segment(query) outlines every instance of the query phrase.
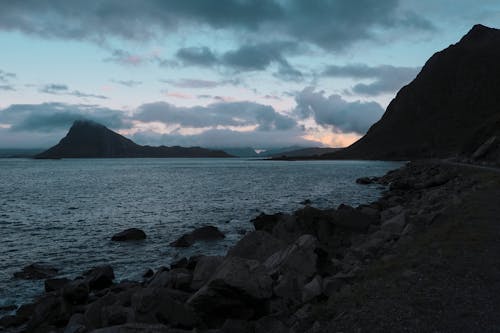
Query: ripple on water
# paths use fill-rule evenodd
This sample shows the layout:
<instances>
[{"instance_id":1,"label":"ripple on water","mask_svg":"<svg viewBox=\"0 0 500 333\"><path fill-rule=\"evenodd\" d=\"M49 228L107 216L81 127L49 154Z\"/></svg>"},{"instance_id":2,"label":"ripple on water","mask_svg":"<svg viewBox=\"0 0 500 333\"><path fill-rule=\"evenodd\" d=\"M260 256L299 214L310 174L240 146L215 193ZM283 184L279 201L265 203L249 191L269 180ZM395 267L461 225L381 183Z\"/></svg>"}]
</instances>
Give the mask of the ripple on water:
<instances>
[{"instance_id":1,"label":"ripple on water","mask_svg":"<svg viewBox=\"0 0 500 333\"><path fill-rule=\"evenodd\" d=\"M21 159L12 160L0 159L0 224L2 228L0 235L0 302L13 302L17 304L27 301L43 290L43 281L23 281L12 279L12 274L26 265L38 261L45 261L61 270L60 275L73 277L95 265L112 264L119 279L137 278L145 269L168 265L173 259L198 254L223 254L231 244L241 237L240 231L253 229L249 220L261 212L292 211L300 207L303 200L311 199L314 206L322 208L336 206L343 202L354 205L374 200L379 196L380 188L356 185L354 179L368 175L380 175L391 169L398 167L400 163L337 161L276 162L241 159L90 159L52 161ZM183 234L203 225L217 225L226 235L226 239L211 243L200 242L187 249L170 248L168 244ZM149 236L145 242L122 244L109 241L114 233L130 227L140 227Z\"/></svg>"}]
</instances>

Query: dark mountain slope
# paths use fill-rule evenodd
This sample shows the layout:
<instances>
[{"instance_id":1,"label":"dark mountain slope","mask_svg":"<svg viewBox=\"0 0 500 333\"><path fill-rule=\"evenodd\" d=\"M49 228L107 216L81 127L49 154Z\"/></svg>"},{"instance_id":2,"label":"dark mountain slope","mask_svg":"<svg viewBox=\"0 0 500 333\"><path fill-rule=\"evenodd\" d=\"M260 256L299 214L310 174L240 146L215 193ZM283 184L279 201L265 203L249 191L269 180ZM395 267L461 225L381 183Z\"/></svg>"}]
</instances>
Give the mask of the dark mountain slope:
<instances>
[{"instance_id":1,"label":"dark mountain slope","mask_svg":"<svg viewBox=\"0 0 500 333\"><path fill-rule=\"evenodd\" d=\"M500 30L476 25L457 43L433 55L427 62L418 75L411 83L400 90L395 98L389 105L381 120L374 124L363 138L340 152L324 155L325 158L346 159L405 159L440 157L448 157L472 153L487 140L500 133ZM490 150L494 152L499 148L497 143Z\"/></svg>"},{"instance_id":2,"label":"dark mountain slope","mask_svg":"<svg viewBox=\"0 0 500 333\"><path fill-rule=\"evenodd\" d=\"M170 147L162 146L158 147L144 146L139 145L119 134L114 132L102 125L91 121L77 121L73 124L68 133L57 145L36 156L41 159L46 158L100 158L129 157L232 157L225 152L206 149L198 147Z\"/></svg>"}]
</instances>

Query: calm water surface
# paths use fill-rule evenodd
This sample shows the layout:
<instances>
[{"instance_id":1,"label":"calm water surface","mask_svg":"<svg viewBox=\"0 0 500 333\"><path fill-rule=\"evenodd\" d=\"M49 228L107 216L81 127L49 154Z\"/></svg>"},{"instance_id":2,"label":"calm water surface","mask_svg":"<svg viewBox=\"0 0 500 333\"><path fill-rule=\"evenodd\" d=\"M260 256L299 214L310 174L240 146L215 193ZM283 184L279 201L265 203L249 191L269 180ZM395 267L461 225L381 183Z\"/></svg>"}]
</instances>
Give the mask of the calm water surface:
<instances>
[{"instance_id":1,"label":"calm water surface","mask_svg":"<svg viewBox=\"0 0 500 333\"><path fill-rule=\"evenodd\" d=\"M380 194L380 187L355 185L355 178L368 175L382 175L387 171L398 167L401 163L366 161L268 161L241 159L80 159L54 160L0 159L0 305L23 303L43 291L43 281L24 281L11 278L14 272L33 262L44 262L60 269L60 276L73 277L98 264L112 264L118 279L138 279L145 269L167 265L174 259L195 254L223 254L244 232L252 229L250 219L262 212L292 211L300 207L303 200L310 199L313 206L323 208L336 206L341 203L355 205L375 200ZM167 245L186 232L204 225L216 225L226 234L226 240L210 243L199 243L189 249L173 249ZM113 234L129 227L142 228L148 236L147 241L132 243L118 243L109 241Z\"/></svg>"}]
</instances>

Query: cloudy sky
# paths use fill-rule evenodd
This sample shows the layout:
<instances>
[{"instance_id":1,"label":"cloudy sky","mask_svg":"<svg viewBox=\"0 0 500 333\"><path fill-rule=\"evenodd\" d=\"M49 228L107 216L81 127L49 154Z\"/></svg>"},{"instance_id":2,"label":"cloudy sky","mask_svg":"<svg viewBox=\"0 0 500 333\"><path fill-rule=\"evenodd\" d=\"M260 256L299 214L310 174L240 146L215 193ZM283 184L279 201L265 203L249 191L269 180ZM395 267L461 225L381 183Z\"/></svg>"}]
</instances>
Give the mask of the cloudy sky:
<instances>
[{"instance_id":1,"label":"cloudy sky","mask_svg":"<svg viewBox=\"0 0 500 333\"><path fill-rule=\"evenodd\" d=\"M294 145L335 147L348 145L364 134L371 125L381 117L387 105L401 87L411 81L433 53L457 41L476 23L500 28L500 0L323 0L182 0L24 0L26 1L0 1L0 147L48 147L60 139L74 120L84 118L96 120L143 144L219 147L244 147L265 148Z\"/></svg>"}]
</instances>

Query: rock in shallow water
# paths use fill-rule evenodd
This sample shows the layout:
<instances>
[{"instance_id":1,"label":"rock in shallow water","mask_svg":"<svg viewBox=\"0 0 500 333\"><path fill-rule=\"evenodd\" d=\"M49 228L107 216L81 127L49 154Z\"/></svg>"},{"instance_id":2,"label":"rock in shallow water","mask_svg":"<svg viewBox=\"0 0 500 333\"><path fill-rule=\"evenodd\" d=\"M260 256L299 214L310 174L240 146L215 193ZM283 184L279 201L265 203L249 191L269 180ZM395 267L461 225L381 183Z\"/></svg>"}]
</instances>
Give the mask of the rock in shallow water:
<instances>
[{"instance_id":1,"label":"rock in shallow water","mask_svg":"<svg viewBox=\"0 0 500 333\"><path fill-rule=\"evenodd\" d=\"M112 236L112 241L128 241L143 240L147 237L144 231L141 230L136 228L129 228Z\"/></svg>"},{"instance_id":2,"label":"rock in shallow water","mask_svg":"<svg viewBox=\"0 0 500 333\"><path fill-rule=\"evenodd\" d=\"M182 236L175 241L169 244L173 247L188 247L192 245L198 241L209 241L221 239L225 238L225 236L217 227L211 226L204 226Z\"/></svg>"},{"instance_id":3,"label":"rock in shallow water","mask_svg":"<svg viewBox=\"0 0 500 333\"><path fill-rule=\"evenodd\" d=\"M22 271L13 273L15 278L30 280L45 279L50 278L56 275L58 271L57 269L43 264L37 263L33 263L23 268Z\"/></svg>"}]
</instances>

